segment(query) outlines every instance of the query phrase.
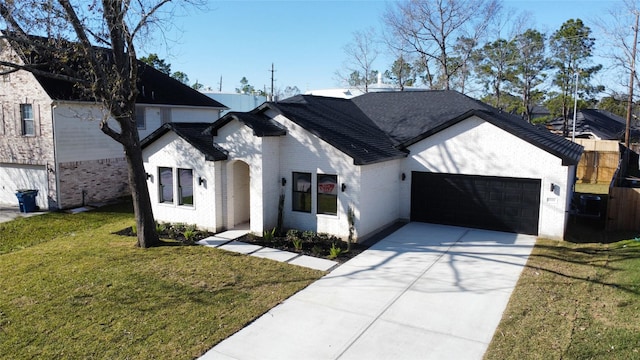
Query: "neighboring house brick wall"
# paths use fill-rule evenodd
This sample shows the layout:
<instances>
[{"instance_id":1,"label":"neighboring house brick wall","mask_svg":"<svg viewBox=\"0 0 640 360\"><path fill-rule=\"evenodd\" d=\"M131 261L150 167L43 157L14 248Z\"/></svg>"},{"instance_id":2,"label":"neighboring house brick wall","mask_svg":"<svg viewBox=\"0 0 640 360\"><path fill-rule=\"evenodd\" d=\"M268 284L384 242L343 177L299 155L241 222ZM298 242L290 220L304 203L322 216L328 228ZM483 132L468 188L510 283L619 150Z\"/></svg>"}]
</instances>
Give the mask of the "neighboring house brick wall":
<instances>
[{"instance_id":1,"label":"neighboring house brick wall","mask_svg":"<svg viewBox=\"0 0 640 360\"><path fill-rule=\"evenodd\" d=\"M33 75L25 71L18 71L0 77L0 166L19 166L24 165L35 166L41 169L36 177L23 182L28 188L35 188L40 191L35 203L44 210L56 206L56 184L54 170L53 130L51 120L51 99L41 87ZM32 104L35 136L23 136L20 112L20 104ZM3 42L1 48L0 57L4 59L15 57L10 47ZM14 193L16 189L5 188L0 188L3 194L0 198L7 200L15 197ZM17 199L9 203L17 204ZM43 183L42 179L46 179Z\"/></svg>"},{"instance_id":2,"label":"neighboring house brick wall","mask_svg":"<svg viewBox=\"0 0 640 360\"><path fill-rule=\"evenodd\" d=\"M60 208L69 208L109 200L130 194L128 179L128 168L125 158L116 158L112 159L104 159L88 161L65 162L58 165L58 172L60 187Z\"/></svg>"},{"instance_id":3,"label":"neighboring house brick wall","mask_svg":"<svg viewBox=\"0 0 640 360\"><path fill-rule=\"evenodd\" d=\"M565 219L567 215L570 194L549 191L552 183L558 185L557 189L571 189L573 166L561 166L561 159L511 134L489 123L474 117L456 124L410 147L411 153L403 170L408 175L413 171L424 171L459 174L541 179L541 201L539 227L539 236L563 239ZM401 196L402 216L408 218L410 214L410 186L404 186Z\"/></svg>"}]
</instances>

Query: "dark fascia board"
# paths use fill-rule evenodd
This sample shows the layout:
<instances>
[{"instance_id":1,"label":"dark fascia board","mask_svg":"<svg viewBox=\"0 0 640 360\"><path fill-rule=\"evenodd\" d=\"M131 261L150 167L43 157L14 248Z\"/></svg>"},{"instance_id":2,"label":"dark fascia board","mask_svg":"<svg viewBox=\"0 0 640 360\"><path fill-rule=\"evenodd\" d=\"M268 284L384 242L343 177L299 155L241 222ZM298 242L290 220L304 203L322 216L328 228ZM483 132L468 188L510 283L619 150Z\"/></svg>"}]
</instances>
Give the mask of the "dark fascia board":
<instances>
[{"instance_id":1,"label":"dark fascia board","mask_svg":"<svg viewBox=\"0 0 640 360\"><path fill-rule=\"evenodd\" d=\"M171 131L175 132L177 135L186 141L196 149L205 155L205 160L210 161L219 161L228 159L228 152L215 144L211 141L212 147L220 153L213 155L207 152L202 150L199 145L195 143L187 136L180 131L179 128L173 126L172 123L166 123L157 129L142 140L141 141L141 148L143 149L150 145L168 132Z\"/></svg>"},{"instance_id":2,"label":"dark fascia board","mask_svg":"<svg viewBox=\"0 0 640 360\"><path fill-rule=\"evenodd\" d=\"M572 143L575 148L572 154L563 153L555 149L522 134L515 130L504 121L497 119L495 115L483 110L472 109L451 120L447 121L440 125L408 141L404 142L401 146L406 148L435 134L445 129L471 117L476 116L502 129L523 140L528 142L537 147L561 159L562 159L562 166L575 165L579 162L583 147L578 144ZM549 133L549 135L558 136L553 134ZM567 141L566 139L562 138L562 140Z\"/></svg>"}]
</instances>

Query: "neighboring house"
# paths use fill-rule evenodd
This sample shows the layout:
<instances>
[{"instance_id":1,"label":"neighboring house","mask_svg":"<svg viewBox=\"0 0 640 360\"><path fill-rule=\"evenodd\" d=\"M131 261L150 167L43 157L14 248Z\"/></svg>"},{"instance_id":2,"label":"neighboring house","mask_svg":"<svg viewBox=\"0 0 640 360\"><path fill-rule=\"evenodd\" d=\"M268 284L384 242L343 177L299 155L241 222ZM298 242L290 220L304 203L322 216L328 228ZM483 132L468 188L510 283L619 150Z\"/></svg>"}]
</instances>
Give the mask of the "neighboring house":
<instances>
[{"instance_id":1,"label":"neighboring house","mask_svg":"<svg viewBox=\"0 0 640 360\"><path fill-rule=\"evenodd\" d=\"M576 112L575 133L575 138L581 138L599 140L612 140L623 141L625 137L626 119L605 110L593 109L583 109ZM564 124L562 117L559 117L547 122L547 128L554 133L562 135ZM634 121L631 127L630 132L631 138L638 139L640 136L640 129ZM571 136L573 131L573 113L568 120L568 136Z\"/></svg>"},{"instance_id":2,"label":"neighboring house","mask_svg":"<svg viewBox=\"0 0 640 360\"><path fill-rule=\"evenodd\" d=\"M454 91L370 93L351 99L299 95L277 103L268 102L250 112L229 113L205 129L205 124L166 124L141 142L155 217L161 221L190 223L215 231L233 228L247 221L252 232L259 234L278 225L280 204L283 227L329 233L345 238L349 235L348 213L351 208L355 215L355 234L361 240L398 220L422 221L532 234L553 238L563 238L567 220L577 164L583 147Z\"/></svg>"},{"instance_id":3,"label":"neighboring house","mask_svg":"<svg viewBox=\"0 0 640 360\"><path fill-rule=\"evenodd\" d=\"M365 92L364 85L356 87L322 89L306 91L304 95L310 95L330 97L343 98L349 99L355 97L368 93L378 92L409 91L424 91L427 89L409 86L405 86L402 91L398 85L384 83L382 79L382 73L378 73L377 82L367 86L367 92Z\"/></svg>"},{"instance_id":4,"label":"neighboring house","mask_svg":"<svg viewBox=\"0 0 640 360\"><path fill-rule=\"evenodd\" d=\"M17 205L16 189L38 189L36 205L43 209L63 209L106 200L129 194L127 165L121 145L100 131L98 124L105 111L102 106L78 92L73 83L32 74L26 71L17 71L4 76L0 81L0 193L0 204ZM164 123L189 121L210 122L215 121L225 106L140 62L137 106L138 128L142 139ZM4 41L0 56L5 59L15 57L14 49Z\"/></svg>"},{"instance_id":5,"label":"neighboring house","mask_svg":"<svg viewBox=\"0 0 640 360\"><path fill-rule=\"evenodd\" d=\"M235 93L227 93L207 91L203 91L202 93L219 102L226 105L229 108L221 113L222 116L228 112L236 111L243 112L252 110L267 101L267 97L259 95Z\"/></svg>"}]
</instances>

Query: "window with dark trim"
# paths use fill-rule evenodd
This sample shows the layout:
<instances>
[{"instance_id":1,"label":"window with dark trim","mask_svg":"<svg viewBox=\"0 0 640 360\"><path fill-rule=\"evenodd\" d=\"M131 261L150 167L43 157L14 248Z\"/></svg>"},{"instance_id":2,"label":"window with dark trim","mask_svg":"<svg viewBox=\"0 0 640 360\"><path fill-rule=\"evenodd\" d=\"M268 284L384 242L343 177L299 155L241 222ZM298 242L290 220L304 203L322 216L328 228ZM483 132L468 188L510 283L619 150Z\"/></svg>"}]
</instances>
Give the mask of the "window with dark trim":
<instances>
[{"instance_id":1,"label":"window with dark trim","mask_svg":"<svg viewBox=\"0 0 640 360\"><path fill-rule=\"evenodd\" d=\"M178 179L179 201L179 205L193 206L194 202L193 189L193 173L191 169L178 169Z\"/></svg>"},{"instance_id":2,"label":"window with dark trim","mask_svg":"<svg viewBox=\"0 0 640 360\"><path fill-rule=\"evenodd\" d=\"M338 190L337 175L317 174L317 213L322 214L337 215L337 202Z\"/></svg>"},{"instance_id":3,"label":"window with dark trim","mask_svg":"<svg viewBox=\"0 0 640 360\"><path fill-rule=\"evenodd\" d=\"M27 136L35 136L35 131L33 109L32 104L20 104L20 112L22 128L22 135Z\"/></svg>"},{"instance_id":4,"label":"window with dark trim","mask_svg":"<svg viewBox=\"0 0 640 360\"><path fill-rule=\"evenodd\" d=\"M311 188L311 174L309 173L293 172L292 197L293 201L292 206L293 211L307 212L311 212L311 203L312 199Z\"/></svg>"},{"instance_id":5,"label":"window with dark trim","mask_svg":"<svg viewBox=\"0 0 640 360\"><path fill-rule=\"evenodd\" d=\"M173 169L168 167L159 167L159 203L173 203Z\"/></svg>"}]
</instances>

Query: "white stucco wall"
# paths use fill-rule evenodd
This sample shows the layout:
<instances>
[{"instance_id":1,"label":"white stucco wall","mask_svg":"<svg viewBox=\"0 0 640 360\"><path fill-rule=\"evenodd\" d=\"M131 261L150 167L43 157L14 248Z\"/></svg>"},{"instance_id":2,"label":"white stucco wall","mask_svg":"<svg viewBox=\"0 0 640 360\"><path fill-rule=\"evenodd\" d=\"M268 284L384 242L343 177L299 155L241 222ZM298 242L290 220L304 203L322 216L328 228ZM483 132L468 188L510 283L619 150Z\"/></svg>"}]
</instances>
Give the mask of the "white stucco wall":
<instances>
[{"instance_id":1,"label":"white stucco wall","mask_svg":"<svg viewBox=\"0 0 640 360\"><path fill-rule=\"evenodd\" d=\"M572 167L562 166L561 159L481 119L473 117L454 125L410 147L411 154L405 163L402 171L409 177L412 171L423 171L459 174L541 179L541 204L539 216L539 236L559 239L563 238L572 183ZM411 191L410 180L401 183L401 217L409 218L410 213L410 201ZM552 183L556 185L554 192L549 191Z\"/></svg>"},{"instance_id":2,"label":"white stucco wall","mask_svg":"<svg viewBox=\"0 0 640 360\"><path fill-rule=\"evenodd\" d=\"M218 232L224 225L219 223L222 204L216 190L220 174L219 168L222 164L210 161L205 161L204 155L194 148L184 140L172 132L168 132L143 150L143 156L145 171L152 176L147 180L155 219L160 222L195 224L199 228ZM176 180L178 168L193 170L193 182L194 202L193 206L177 205L177 184ZM174 203L159 203L159 188L158 167L173 167ZM200 177L205 180L201 186L197 181Z\"/></svg>"},{"instance_id":3,"label":"white stucco wall","mask_svg":"<svg viewBox=\"0 0 640 360\"><path fill-rule=\"evenodd\" d=\"M284 218L283 222L285 228L295 228L301 230L311 230L321 233L329 233L346 239L348 235L347 209L350 205L355 209L362 209L359 205L362 184L359 166L353 165L352 159L329 144L321 140L287 119L280 115L270 114L287 129L287 135L280 138L280 177L284 177L287 181L284 190L285 195ZM338 186L345 184L346 188L344 192L338 190L338 204L337 215L317 214L317 178L318 174L337 175ZM311 173L312 185L312 204L311 213L292 211L292 172L300 172ZM356 221L356 227L361 234L360 223Z\"/></svg>"},{"instance_id":4,"label":"white stucco wall","mask_svg":"<svg viewBox=\"0 0 640 360\"><path fill-rule=\"evenodd\" d=\"M380 230L401 218L400 208L405 205L401 203L401 185L409 180L401 181L401 169L405 159L399 159L370 165L361 166L361 172L359 214L358 218L360 223L358 237L366 236Z\"/></svg>"}]
</instances>

